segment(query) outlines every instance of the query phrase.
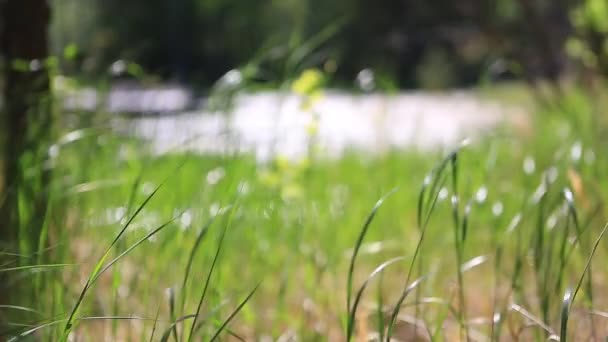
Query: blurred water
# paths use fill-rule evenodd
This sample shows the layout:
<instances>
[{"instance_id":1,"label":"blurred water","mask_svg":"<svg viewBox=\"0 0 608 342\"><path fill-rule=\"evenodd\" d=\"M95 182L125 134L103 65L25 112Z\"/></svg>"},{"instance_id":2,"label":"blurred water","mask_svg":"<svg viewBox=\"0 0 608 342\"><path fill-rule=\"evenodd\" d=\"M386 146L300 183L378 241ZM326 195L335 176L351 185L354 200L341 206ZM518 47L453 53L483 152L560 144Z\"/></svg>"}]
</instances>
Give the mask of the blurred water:
<instances>
[{"instance_id":1,"label":"blurred water","mask_svg":"<svg viewBox=\"0 0 608 342\"><path fill-rule=\"evenodd\" d=\"M259 160L266 160L277 155L293 158L306 156L311 136L309 128L314 117L318 117L317 138L321 152L331 157L338 156L348 149L354 149L372 153L380 152L392 148L406 148L433 149L456 144L465 137L476 137L521 114L517 109L500 103L479 99L473 92L457 91L442 93L412 92L388 96L379 94L357 95L329 90L310 110L302 110L300 96L273 92L243 94L236 97L233 110L228 113L213 112L202 106L196 109L185 110L193 100L188 92L173 88L151 90L118 90L111 92L106 101L106 106L109 111L172 112L172 115L142 115L119 123L116 128L147 140L152 151L161 154L169 151L186 150L206 153L253 152Z\"/></svg>"},{"instance_id":2,"label":"blurred water","mask_svg":"<svg viewBox=\"0 0 608 342\"><path fill-rule=\"evenodd\" d=\"M479 100L470 94L457 92L447 94L408 93L394 96L376 95L355 96L339 93L329 93L313 107L312 111L301 111L301 100L298 96L269 93L239 96L235 108L230 114L208 112L204 110L188 111L176 116L143 117L130 122L130 129L135 135L148 139L154 152L162 153L172 149L199 151L204 153L252 152L262 161L277 155L296 158L306 155L310 136L308 128L316 115L318 120L316 137L322 152L333 158L350 148L372 153L384 151L391 148L407 148L432 149L456 144L465 137L475 137L496 127L513 115L514 109L494 103Z\"/></svg>"}]
</instances>

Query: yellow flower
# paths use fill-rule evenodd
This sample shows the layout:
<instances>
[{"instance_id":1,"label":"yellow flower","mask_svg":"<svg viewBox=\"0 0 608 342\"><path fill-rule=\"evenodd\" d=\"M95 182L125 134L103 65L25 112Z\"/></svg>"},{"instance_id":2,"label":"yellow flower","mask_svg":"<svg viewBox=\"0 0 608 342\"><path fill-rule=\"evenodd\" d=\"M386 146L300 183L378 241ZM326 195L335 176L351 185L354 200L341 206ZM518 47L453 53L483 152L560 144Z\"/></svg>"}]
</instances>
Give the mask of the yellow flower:
<instances>
[{"instance_id":1,"label":"yellow flower","mask_svg":"<svg viewBox=\"0 0 608 342\"><path fill-rule=\"evenodd\" d=\"M275 172L269 171L261 171L259 175L259 179L261 183L272 188L276 187L280 184L281 180L279 175Z\"/></svg>"},{"instance_id":2,"label":"yellow flower","mask_svg":"<svg viewBox=\"0 0 608 342\"><path fill-rule=\"evenodd\" d=\"M319 70L315 69L306 69L292 84L292 91L300 95L306 96L310 96L322 86L323 80L323 74Z\"/></svg>"},{"instance_id":3,"label":"yellow flower","mask_svg":"<svg viewBox=\"0 0 608 342\"><path fill-rule=\"evenodd\" d=\"M275 160L275 164L278 170L282 172L284 172L291 168L291 164L288 158L284 156L279 156L281 155L277 156Z\"/></svg>"},{"instance_id":4,"label":"yellow flower","mask_svg":"<svg viewBox=\"0 0 608 342\"><path fill-rule=\"evenodd\" d=\"M281 193L281 197L286 201L299 199L303 197L304 193L303 188L299 185L295 183L291 183L284 186Z\"/></svg>"}]
</instances>

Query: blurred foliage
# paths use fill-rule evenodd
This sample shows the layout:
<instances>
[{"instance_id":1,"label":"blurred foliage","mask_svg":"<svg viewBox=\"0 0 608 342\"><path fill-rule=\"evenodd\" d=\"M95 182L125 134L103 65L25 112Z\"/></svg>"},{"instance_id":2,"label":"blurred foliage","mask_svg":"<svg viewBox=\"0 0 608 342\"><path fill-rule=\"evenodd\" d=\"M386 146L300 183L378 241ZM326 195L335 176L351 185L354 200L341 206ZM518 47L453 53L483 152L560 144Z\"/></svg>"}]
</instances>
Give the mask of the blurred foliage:
<instances>
[{"instance_id":1,"label":"blurred foliage","mask_svg":"<svg viewBox=\"0 0 608 342\"><path fill-rule=\"evenodd\" d=\"M575 30L575 34L568 40L567 49L570 55L580 60L585 67L598 70L601 74L606 75L608 72L608 3L604 0L584 0L576 9L572 11L571 16Z\"/></svg>"},{"instance_id":2,"label":"blurred foliage","mask_svg":"<svg viewBox=\"0 0 608 342\"><path fill-rule=\"evenodd\" d=\"M353 87L359 71L370 69L388 84L401 88L441 88L474 84L489 74L493 78L557 78L570 64L567 53L583 58L590 64L606 64L603 60L593 61L586 49L598 57L598 52L608 50L605 40L608 22L605 0L431 0L324 1L318 0L180 0L173 1L151 0L53 0L54 16L52 35L56 55L67 54L71 57L64 70L97 75L106 72L115 60L131 61L168 80L185 81L208 87L232 69L254 64L257 72L250 78L264 83L271 82L276 86L310 68L319 68L331 75L331 85Z\"/></svg>"}]
</instances>

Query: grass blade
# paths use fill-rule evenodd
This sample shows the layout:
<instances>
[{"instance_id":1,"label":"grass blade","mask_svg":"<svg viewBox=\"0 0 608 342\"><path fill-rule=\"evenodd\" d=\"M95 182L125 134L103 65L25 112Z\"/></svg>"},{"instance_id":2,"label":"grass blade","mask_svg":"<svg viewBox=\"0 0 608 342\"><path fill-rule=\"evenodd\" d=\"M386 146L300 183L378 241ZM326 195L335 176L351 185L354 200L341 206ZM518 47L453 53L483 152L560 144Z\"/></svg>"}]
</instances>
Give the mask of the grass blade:
<instances>
[{"instance_id":1,"label":"grass blade","mask_svg":"<svg viewBox=\"0 0 608 342\"><path fill-rule=\"evenodd\" d=\"M587 261L584 269L578 282L571 299L570 304L567 309L569 314L572 307L572 303L573 303L581 287L587 273L591 265L592 260L595 253L604 235L608 229L608 222L603 228L600 234L596 240L593 247L590 255Z\"/></svg>"},{"instance_id":2,"label":"grass blade","mask_svg":"<svg viewBox=\"0 0 608 342\"><path fill-rule=\"evenodd\" d=\"M66 319L61 319L63 320L58 320L42 324L35 327L27 330L18 335L11 338L7 339L7 342L15 342L31 335L40 330L56 325L60 324L66 321Z\"/></svg>"},{"instance_id":3,"label":"grass blade","mask_svg":"<svg viewBox=\"0 0 608 342\"><path fill-rule=\"evenodd\" d=\"M152 328L152 331L150 337L149 342L152 342L154 338L155 334L158 324L158 320L160 313L160 304L157 310L157 312L155 316L154 324Z\"/></svg>"},{"instance_id":4,"label":"grass blade","mask_svg":"<svg viewBox=\"0 0 608 342\"><path fill-rule=\"evenodd\" d=\"M92 286L101 275L122 258L143 243L166 227L170 224L175 221L176 218L174 218L169 221L163 224L147 234L113 259L100 270L91 281L89 286Z\"/></svg>"},{"instance_id":5,"label":"grass blade","mask_svg":"<svg viewBox=\"0 0 608 342\"><path fill-rule=\"evenodd\" d=\"M175 321L175 294L173 288L168 288L168 299L169 305L170 317L171 321ZM179 342L177 328L175 325L173 328L173 335L176 342Z\"/></svg>"},{"instance_id":6,"label":"grass blade","mask_svg":"<svg viewBox=\"0 0 608 342\"><path fill-rule=\"evenodd\" d=\"M238 313L246 304L252 297L255 293L261 284L262 283L258 283L254 288L248 295L238 306L229 316L223 323L220 327L214 334L210 340L210 341L214 341L218 338L221 333Z\"/></svg>"},{"instance_id":7,"label":"grass blade","mask_svg":"<svg viewBox=\"0 0 608 342\"><path fill-rule=\"evenodd\" d=\"M424 266L422 257L420 253L430 219L438 201L440 192L447 180L447 176L444 171L452 157L452 154L456 153L460 149L456 149L441 161L424 180L418 197L417 214L417 226L420 233L420 237L417 243L408 272L405 283L408 284L411 280L414 269L417 263L419 274L422 274ZM420 315L419 306L415 307L415 316L417 319ZM430 184L431 187L428 193L427 202L424 201L426 190ZM416 301L418 301L421 294L417 291L416 296ZM423 221L423 213L425 214Z\"/></svg>"},{"instance_id":8,"label":"grass blade","mask_svg":"<svg viewBox=\"0 0 608 342\"><path fill-rule=\"evenodd\" d=\"M66 322L64 329L64 337L67 337L67 335L71 329L74 318L83 301L85 296L91 285L92 280L96 277L113 248L121 237L123 236L127 229L138 215L163 185L165 183L163 182L155 188L146 198L124 225L116 236L103 255L98 261L95 266L83 288L77 300L72 309L69 317Z\"/></svg>"},{"instance_id":9,"label":"grass blade","mask_svg":"<svg viewBox=\"0 0 608 342\"><path fill-rule=\"evenodd\" d=\"M173 331L175 326L179 323L189 319L192 319L197 315L193 314L189 314L181 317L172 322L170 326L166 329L162 336L160 340L160 342L167 342Z\"/></svg>"},{"instance_id":10,"label":"grass blade","mask_svg":"<svg viewBox=\"0 0 608 342\"><path fill-rule=\"evenodd\" d=\"M569 188L565 188L563 192L568 208L568 215L572 218L576 231L576 240L581 246L581 255L585 251L589 250L588 239L583 240L582 236L588 225L580 226L573 193ZM593 277L593 271L590 265L587 275L585 287L585 292L589 311L594 312L593 302L594 304ZM591 316L590 321L593 339L597 339L595 322ZM588 219L592 219L595 214L593 211Z\"/></svg>"},{"instance_id":11,"label":"grass blade","mask_svg":"<svg viewBox=\"0 0 608 342\"><path fill-rule=\"evenodd\" d=\"M470 259L470 260L464 263L460 266L460 273L464 273L473 269L474 268L483 264L488 260L488 256L484 255L480 255Z\"/></svg>"},{"instance_id":12,"label":"grass blade","mask_svg":"<svg viewBox=\"0 0 608 342\"><path fill-rule=\"evenodd\" d=\"M385 262L381 264L376 268L370 274L359 289L356 295L352 308L349 312L348 323L349 330L347 332L347 340L351 340L354 329L356 314L358 307L364 291L372 280L379 274L383 272L385 268L397 262L401 261L405 259L404 257L396 257Z\"/></svg>"},{"instance_id":13,"label":"grass blade","mask_svg":"<svg viewBox=\"0 0 608 342\"><path fill-rule=\"evenodd\" d=\"M352 287L354 272L355 263L357 255L365 237L370 226L378 210L386 199L395 192L396 192L397 188L394 188L381 198L377 201L367 218L359 235L356 242L350 262L348 274L347 279L347 292L346 305L347 313L350 312L351 304L352 291ZM349 319L347 322L347 332L352 331L353 327L351 327L352 321L351 323Z\"/></svg>"},{"instance_id":14,"label":"grass blade","mask_svg":"<svg viewBox=\"0 0 608 342\"><path fill-rule=\"evenodd\" d=\"M196 327L196 323L200 314L201 309L210 283L211 278L213 274L221 253L223 244L226 234L228 228L231 224L236 207L236 205L232 207L231 213L229 217L228 222L222 231L221 231L217 249L213 259L212 264L206 278L205 284L198 303L197 308L193 322L191 327L189 336L188 337L188 341L191 341Z\"/></svg>"},{"instance_id":15,"label":"grass blade","mask_svg":"<svg viewBox=\"0 0 608 342\"><path fill-rule=\"evenodd\" d=\"M21 311L38 314L38 315L42 315L42 313L34 309L22 306L12 305L0 305L0 309L9 309Z\"/></svg>"},{"instance_id":16,"label":"grass blade","mask_svg":"<svg viewBox=\"0 0 608 342\"><path fill-rule=\"evenodd\" d=\"M407 286L402 293L395 305L393 310L389 321L387 334L386 337L386 341L389 342L391 341L393 330L396 323L399 312L403 303L409 294L420 285L420 284L426 277L421 277L416 280Z\"/></svg>"},{"instance_id":17,"label":"grass blade","mask_svg":"<svg viewBox=\"0 0 608 342\"><path fill-rule=\"evenodd\" d=\"M560 335L559 342L567 342L567 326L569 318L570 308L573 298L573 294L572 289L569 288L565 293L562 304L561 314L560 331Z\"/></svg>"},{"instance_id":18,"label":"grass blade","mask_svg":"<svg viewBox=\"0 0 608 342\"><path fill-rule=\"evenodd\" d=\"M531 313L527 310L521 306L515 303L511 303L510 309L520 314L524 317L528 319L532 324L533 322L533 326L537 326L543 330L550 336L555 335L555 334L552 328L545 323L540 318L536 317Z\"/></svg>"},{"instance_id":19,"label":"grass blade","mask_svg":"<svg viewBox=\"0 0 608 342\"><path fill-rule=\"evenodd\" d=\"M45 265L30 265L22 266L7 268L0 269L0 273L6 272L10 272L28 270L42 270L60 268L71 266L78 266L78 264L49 264Z\"/></svg>"},{"instance_id":20,"label":"grass blade","mask_svg":"<svg viewBox=\"0 0 608 342\"><path fill-rule=\"evenodd\" d=\"M209 319L218 313L222 307L223 308L229 301L224 299L221 303L211 310L205 315L204 319L200 320L199 321L194 330L193 335L196 335L199 330L202 329Z\"/></svg>"},{"instance_id":21,"label":"grass blade","mask_svg":"<svg viewBox=\"0 0 608 342\"><path fill-rule=\"evenodd\" d=\"M376 299L377 303L376 307L377 309L376 313L377 317L377 323L378 341L382 342L384 339L385 326L384 307L384 299L382 291L383 289L383 273L381 273L377 288L377 294Z\"/></svg>"},{"instance_id":22,"label":"grass blade","mask_svg":"<svg viewBox=\"0 0 608 342\"><path fill-rule=\"evenodd\" d=\"M215 219L214 215L201 230L198 235L192 248L186 266L184 274L184 278L182 282L182 289L181 310L184 310L187 295L186 290L186 285L189 278L195 256L204 238L207 234L209 230Z\"/></svg>"},{"instance_id":23,"label":"grass blade","mask_svg":"<svg viewBox=\"0 0 608 342\"><path fill-rule=\"evenodd\" d=\"M76 319L80 321L102 320L124 320L128 321L132 320L141 321L154 321L155 319L133 316L91 316L87 317L83 317Z\"/></svg>"}]
</instances>

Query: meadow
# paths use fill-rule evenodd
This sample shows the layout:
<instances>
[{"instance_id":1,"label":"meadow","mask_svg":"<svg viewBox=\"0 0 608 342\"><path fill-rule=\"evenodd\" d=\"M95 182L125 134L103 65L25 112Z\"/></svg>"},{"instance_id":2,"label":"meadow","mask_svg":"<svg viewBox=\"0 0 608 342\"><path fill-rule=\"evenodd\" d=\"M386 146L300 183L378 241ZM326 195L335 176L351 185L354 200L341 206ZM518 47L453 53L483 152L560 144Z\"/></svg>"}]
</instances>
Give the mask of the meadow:
<instances>
[{"instance_id":1,"label":"meadow","mask_svg":"<svg viewBox=\"0 0 608 342\"><path fill-rule=\"evenodd\" d=\"M320 150L301 160L278 157L270 163L258 163L252 155L198 155L181 151L160 156L149 153L144 142L112 132L104 115L66 120L65 130L53 148L50 205L39 247L22 242L23 255L12 255L0 271L9 273L20 291L2 311L14 323L1 334L11 340L128 341L252 340L267 341L389 341L411 341L600 340L608 336L607 273L602 261L606 256L605 174L608 168L598 100L573 88L569 95L531 109L529 130L506 126L485 136L442 151L394 150L374 156L351 150L339 159L325 158Z\"/></svg>"}]
</instances>

